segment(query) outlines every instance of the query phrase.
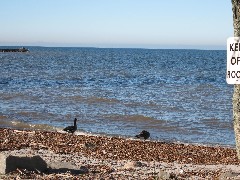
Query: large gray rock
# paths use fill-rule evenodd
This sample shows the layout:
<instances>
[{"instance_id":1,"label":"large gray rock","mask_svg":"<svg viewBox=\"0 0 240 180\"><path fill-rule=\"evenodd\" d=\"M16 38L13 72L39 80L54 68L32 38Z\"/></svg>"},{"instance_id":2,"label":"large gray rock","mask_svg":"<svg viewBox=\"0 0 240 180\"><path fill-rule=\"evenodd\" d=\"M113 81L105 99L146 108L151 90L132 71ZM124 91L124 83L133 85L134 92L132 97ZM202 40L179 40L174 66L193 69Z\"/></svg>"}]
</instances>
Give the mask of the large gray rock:
<instances>
[{"instance_id":1,"label":"large gray rock","mask_svg":"<svg viewBox=\"0 0 240 180\"><path fill-rule=\"evenodd\" d=\"M73 174L84 174L89 172L88 168L84 166L82 166L79 168L75 166L69 162L51 162L49 165L49 172L54 173L64 173L69 172Z\"/></svg>"},{"instance_id":2,"label":"large gray rock","mask_svg":"<svg viewBox=\"0 0 240 180\"><path fill-rule=\"evenodd\" d=\"M25 169L30 171L34 171L37 170L41 172L47 170L47 163L39 156L16 156L0 154L0 174L4 174L8 173L17 169Z\"/></svg>"}]
</instances>

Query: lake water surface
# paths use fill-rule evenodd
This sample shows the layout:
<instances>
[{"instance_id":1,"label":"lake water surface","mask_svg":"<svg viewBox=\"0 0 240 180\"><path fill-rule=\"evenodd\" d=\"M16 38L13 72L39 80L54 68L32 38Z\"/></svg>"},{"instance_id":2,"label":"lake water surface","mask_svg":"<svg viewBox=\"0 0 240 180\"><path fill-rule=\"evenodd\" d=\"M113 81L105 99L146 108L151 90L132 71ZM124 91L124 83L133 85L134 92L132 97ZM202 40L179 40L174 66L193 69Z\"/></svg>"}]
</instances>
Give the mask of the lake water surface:
<instances>
[{"instance_id":1,"label":"lake water surface","mask_svg":"<svg viewBox=\"0 0 240 180\"><path fill-rule=\"evenodd\" d=\"M226 51L200 50L161 50L139 49L111 49L89 48L57 48L29 47L30 53L0 53L0 127L8 127L22 129L35 129L48 130L59 129L72 124L74 117L78 118L78 131L130 137L144 129L150 131L152 139L168 141L177 141L193 143L229 145L234 146L235 142L232 121L232 100L233 86L227 84L225 79L226 75Z\"/></svg>"}]
</instances>

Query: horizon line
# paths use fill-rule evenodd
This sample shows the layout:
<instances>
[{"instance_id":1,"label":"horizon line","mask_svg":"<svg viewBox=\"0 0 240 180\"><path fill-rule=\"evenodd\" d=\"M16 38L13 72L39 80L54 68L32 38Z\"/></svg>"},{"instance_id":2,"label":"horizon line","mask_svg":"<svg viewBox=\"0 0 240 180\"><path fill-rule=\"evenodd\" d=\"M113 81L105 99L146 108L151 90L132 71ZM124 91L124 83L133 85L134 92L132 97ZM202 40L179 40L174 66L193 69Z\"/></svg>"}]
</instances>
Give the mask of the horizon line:
<instances>
[{"instance_id":1,"label":"horizon line","mask_svg":"<svg viewBox=\"0 0 240 180\"><path fill-rule=\"evenodd\" d=\"M32 47L49 48L84 48L107 49L138 49L155 50L227 50L227 48L222 48L225 46L219 46L219 48L217 48L211 47L213 48L205 47L191 47L157 47L156 48L150 47L110 47L92 46L60 46L62 45L57 46L53 46L37 45L0 45L0 47Z\"/></svg>"}]
</instances>

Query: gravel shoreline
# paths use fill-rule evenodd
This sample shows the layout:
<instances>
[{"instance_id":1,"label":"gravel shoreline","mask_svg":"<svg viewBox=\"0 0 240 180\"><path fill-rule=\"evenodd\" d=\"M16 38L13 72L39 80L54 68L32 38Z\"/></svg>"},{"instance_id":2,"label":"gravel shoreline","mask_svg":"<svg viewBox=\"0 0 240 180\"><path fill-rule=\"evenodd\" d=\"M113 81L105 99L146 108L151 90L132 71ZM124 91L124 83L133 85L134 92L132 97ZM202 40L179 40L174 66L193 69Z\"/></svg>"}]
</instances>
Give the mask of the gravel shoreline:
<instances>
[{"instance_id":1,"label":"gravel shoreline","mask_svg":"<svg viewBox=\"0 0 240 180\"><path fill-rule=\"evenodd\" d=\"M168 176L169 178L176 179L216 179L227 176L234 178L240 178L240 162L237 158L235 149L233 148L216 146L212 147L208 146L187 144L137 140L116 137L81 135L75 135L57 132L31 131L23 131L5 128L0 130L0 152L6 154L23 154L40 155L43 159L49 163L53 162L66 163L70 163L71 166L79 169L83 167L88 170L85 174L74 174L70 172L48 172L44 173L36 172L28 172L21 170L5 175L1 175L0 178L5 179L11 179L17 177L21 179L103 179L154 179Z\"/></svg>"}]
</instances>

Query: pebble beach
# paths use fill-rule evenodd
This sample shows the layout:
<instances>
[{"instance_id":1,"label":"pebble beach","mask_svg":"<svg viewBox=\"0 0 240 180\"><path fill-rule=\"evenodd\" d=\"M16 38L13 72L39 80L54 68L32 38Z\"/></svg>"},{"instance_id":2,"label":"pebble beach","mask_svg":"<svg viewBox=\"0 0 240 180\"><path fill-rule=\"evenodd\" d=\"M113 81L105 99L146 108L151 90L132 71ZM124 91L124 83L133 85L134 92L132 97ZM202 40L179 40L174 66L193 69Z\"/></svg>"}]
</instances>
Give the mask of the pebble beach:
<instances>
[{"instance_id":1,"label":"pebble beach","mask_svg":"<svg viewBox=\"0 0 240 180\"><path fill-rule=\"evenodd\" d=\"M150 179L225 179L223 178L235 179L240 178L240 162L237 158L235 149L230 147L196 145L180 143L174 143L146 140L131 139L127 138L106 136L86 135L77 135L59 132L33 131L1 128L0 131L0 153L8 155L39 155L49 164L53 163L58 164L65 164L69 171L48 171L44 172L32 171L31 172L23 169L18 169L5 175L0 175L0 179L60 179ZM84 169L79 173L74 172L70 169Z\"/></svg>"}]
</instances>

